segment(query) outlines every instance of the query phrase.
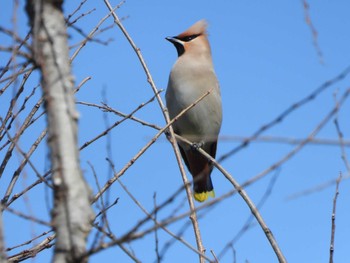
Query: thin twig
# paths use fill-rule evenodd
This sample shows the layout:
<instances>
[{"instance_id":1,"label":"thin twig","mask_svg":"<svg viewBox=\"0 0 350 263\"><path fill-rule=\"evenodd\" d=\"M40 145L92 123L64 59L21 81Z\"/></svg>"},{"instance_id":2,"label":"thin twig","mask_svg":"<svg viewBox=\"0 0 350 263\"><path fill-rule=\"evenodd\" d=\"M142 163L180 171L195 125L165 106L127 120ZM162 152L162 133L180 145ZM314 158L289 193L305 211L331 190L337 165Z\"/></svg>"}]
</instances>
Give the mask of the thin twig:
<instances>
[{"instance_id":1,"label":"thin twig","mask_svg":"<svg viewBox=\"0 0 350 263\"><path fill-rule=\"evenodd\" d=\"M73 61L78 54L86 44L89 40L91 40L94 35L98 30L101 25L106 21L116 9L120 8L120 6L126 1L122 1L122 2L115 7L116 8L111 8L110 13L108 14L99 21L99 22L92 30L87 36L81 43L79 47L77 49L73 54L71 58L71 61Z\"/></svg>"},{"instance_id":2,"label":"thin twig","mask_svg":"<svg viewBox=\"0 0 350 263\"><path fill-rule=\"evenodd\" d=\"M102 194L100 199L101 201L101 205L102 209L99 214L103 215L102 216L102 228L106 227L108 233L110 233L112 232L109 226L109 222L108 222L106 205ZM91 162L87 162L90 167L92 171L94 178L95 178L95 182L97 186L98 190L100 190L100 186L96 172ZM92 247L94 247L95 243L94 241L92 244ZM101 239L101 243L102 243L103 237L102 235ZM97 238L96 240L96 245L97 243ZM94 217L97 218L97 216Z\"/></svg>"},{"instance_id":3,"label":"thin twig","mask_svg":"<svg viewBox=\"0 0 350 263\"><path fill-rule=\"evenodd\" d=\"M211 249L210 251L213 256L215 260L215 263L219 263L219 261L214 251Z\"/></svg>"},{"instance_id":4,"label":"thin twig","mask_svg":"<svg viewBox=\"0 0 350 263\"><path fill-rule=\"evenodd\" d=\"M334 248L335 232L336 225L335 224L336 214L336 210L337 198L339 194L339 186L340 182L342 179L342 174L340 173L339 177L338 177L336 185L335 194L333 200L333 204L331 224L331 232L330 251L330 256L329 263L333 263Z\"/></svg>"},{"instance_id":5,"label":"thin twig","mask_svg":"<svg viewBox=\"0 0 350 263\"><path fill-rule=\"evenodd\" d=\"M119 200L119 197L115 199L109 206L105 207L105 209L100 211L100 212L96 214L95 219L95 220L100 216L105 213L106 213L107 209L108 210L117 204Z\"/></svg>"},{"instance_id":6,"label":"thin twig","mask_svg":"<svg viewBox=\"0 0 350 263\"><path fill-rule=\"evenodd\" d=\"M67 18L66 21L68 27L72 27L73 25L74 24L79 20L84 17L85 17L95 11L96 11L96 8L94 8L84 13L81 13L77 18L72 21L68 21L70 17ZM84 33L83 36L85 37Z\"/></svg>"},{"instance_id":7,"label":"thin twig","mask_svg":"<svg viewBox=\"0 0 350 263\"><path fill-rule=\"evenodd\" d=\"M251 215L250 215L244 224L231 241L226 244L225 246L221 251L218 256L220 259L224 256L225 252L232 248L235 244L243 235L252 225L252 220L255 218ZM266 190L264 194L257 205L257 209L260 210L271 194L274 187L279 174L279 170L278 170L271 179Z\"/></svg>"},{"instance_id":8,"label":"thin twig","mask_svg":"<svg viewBox=\"0 0 350 263\"><path fill-rule=\"evenodd\" d=\"M264 132L271 128L277 124L282 122L285 118L297 109L301 107L309 102L313 100L324 91L336 83L344 79L350 72L350 65L339 74L333 78L325 82L305 97L291 105L275 118L271 121L262 126L251 136L247 140L243 142L238 146L231 150L225 154L218 158L218 162L221 162L228 158L249 145L251 141L260 136Z\"/></svg>"},{"instance_id":9,"label":"thin twig","mask_svg":"<svg viewBox=\"0 0 350 263\"><path fill-rule=\"evenodd\" d=\"M336 127L337 132L339 140L339 144L341 149L341 157L344 163L347 170L348 174L350 174L350 164L348 160L347 154L345 150L345 145L342 130L341 132L340 126L338 120L338 118L335 118L334 123Z\"/></svg>"},{"instance_id":10,"label":"thin twig","mask_svg":"<svg viewBox=\"0 0 350 263\"><path fill-rule=\"evenodd\" d=\"M112 147L113 143L112 140L112 136L109 132L106 137L106 146L107 157L112 160L113 158L113 151ZM102 112L105 128L108 128L110 125L109 120L109 116L107 112ZM101 96L104 103L108 103L107 89L104 87L101 92ZM106 178L108 181L113 175L113 171L111 167L108 167ZM108 206L110 199L110 189L106 191L105 200L105 204Z\"/></svg>"},{"instance_id":11,"label":"thin twig","mask_svg":"<svg viewBox=\"0 0 350 263\"><path fill-rule=\"evenodd\" d=\"M20 247L28 245L32 243L36 240L53 232L52 228L51 230L47 231L44 232L37 236L36 236L33 238L23 243L12 247L9 247L5 250L7 251L11 251Z\"/></svg>"},{"instance_id":12,"label":"thin twig","mask_svg":"<svg viewBox=\"0 0 350 263\"><path fill-rule=\"evenodd\" d=\"M308 189L292 194L286 197L286 200L290 201L291 200L306 196L314 193L317 193L331 186L336 184L337 180L338 179L332 179L325 182ZM350 178L350 174L346 174L348 175L343 176L342 180L344 181L345 180Z\"/></svg>"},{"instance_id":13,"label":"thin twig","mask_svg":"<svg viewBox=\"0 0 350 263\"><path fill-rule=\"evenodd\" d=\"M22 261L29 258L34 258L37 254L43 250L51 248L54 244L52 241L55 239L56 235L57 234L54 234L50 236L44 239L44 240L34 247L30 249L27 249L21 252L16 254L9 257L8 256L8 261L11 262L17 262Z\"/></svg>"},{"instance_id":14,"label":"thin twig","mask_svg":"<svg viewBox=\"0 0 350 263\"><path fill-rule=\"evenodd\" d=\"M74 92L76 93L79 92L80 88L88 81L91 80L92 77L90 76L85 78L79 83L79 84L76 88Z\"/></svg>"},{"instance_id":15,"label":"thin twig","mask_svg":"<svg viewBox=\"0 0 350 263\"><path fill-rule=\"evenodd\" d=\"M116 110L109 106L103 103L101 105L93 103L84 102L78 101L79 102L75 102L78 104L91 107L94 107L102 110L105 111L111 112L118 116L125 118L129 118L129 119L134 121L144 126L147 126L160 131L161 127L151 123L145 121L138 118L134 116L130 116L130 114L123 113L117 110Z\"/></svg>"},{"instance_id":16,"label":"thin twig","mask_svg":"<svg viewBox=\"0 0 350 263\"><path fill-rule=\"evenodd\" d=\"M148 102L142 103L137 107L130 113L122 119L116 122L108 128L98 135L96 136L92 139L84 143L79 149L82 150L97 140L106 135L114 128L122 123L127 120L138 111L150 103L153 102L155 96L154 96L151 98L147 101ZM84 104L81 102L75 102L78 104Z\"/></svg>"},{"instance_id":17,"label":"thin twig","mask_svg":"<svg viewBox=\"0 0 350 263\"><path fill-rule=\"evenodd\" d=\"M226 178L234 187L238 192L250 209L252 213L260 225L272 247L280 263L282 263L287 262L273 235L271 230L268 227L257 208L243 188L218 162L203 150L204 149L199 148L198 151L209 160L213 163L214 166L220 170L220 171Z\"/></svg>"},{"instance_id":18,"label":"thin twig","mask_svg":"<svg viewBox=\"0 0 350 263\"><path fill-rule=\"evenodd\" d=\"M172 237L184 244L187 247L193 251L198 254L201 254L201 258L202 257L210 262L212 262L211 261L205 254L200 251L199 251L186 241L182 238L173 233L167 228L155 219L142 205L132 194L127 188L121 181L118 177L118 182L121 186L123 189L132 200L142 211L148 217L154 222L155 226L153 227L154 231L158 228L161 228ZM110 161L112 160L108 160L110 164L113 168L114 170L114 164Z\"/></svg>"},{"instance_id":19,"label":"thin twig","mask_svg":"<svg viewBox=\"0 0 350 263\"><path fill-rule=\"evenodd\" d=\"M67 24L72 16L73 17L82 7L86 2L88 0L82 0L81 2L75 10L73 10L73 12L67 16L66 20Z\"/></svg>"},{"instance_id":20,"label":"thin twig","mask_svg":"<svg viewBox=\"0 0 350 263\"><path fill-rule=\"evenodd\" d=\"M316 136L317 134L329 121L338 111L339 109L346 100L348 97L350 93L350 88L348 88L340 99L338 104L328 112L328 113L321 121L313 131L298 145L283 157L272 165L257 175L252 178L248 181L245 183L250 183L250 181L255 181L265 176L271 172L275 170L288 160L290 159L304 147L309 141L310 140Z\"/></svg>"},{"instance_id":21,"label":"thin twig","mask_svg":"<svg viewBox=\"0 0 350 263\"><path fill-rule=\"evenodd\" d=\"M197 100L182 111L181 111L177 117L172 120L160 130L130 161L117 173L114 173L114 175L105 185L95 196L93 199L92 203L96 202L99 197L121 176L126 172L126 170L130 168L135 162L150 146L154 144L157 139L167 130L169 129L174 122L189 110L199 103L202 100L208 95L209 95L211 91L208 91L199 98Z\"/></svg>"},{"instance_id":22,"label":"thin twig","mask_svg":"<svg viewBox=\"0 0 350 263\"><path fill-rule=\"evenodd\" d=\"M236 141L241 142L248 141L258 143L276 143L287 144L294 145L299 144L304 140L301 138L297 138L278 136L260 136L257 138L248 137L246 136L223 135L219 136L219 142L225 142ZM328 146L339 146L340 144L339 139L321 138L313 138L307 143L311 145ZM350 147L350 141L349 139L345 140L343 138L343 143L342 143L344 147Z\"/></svg>"},{"instance_id":23,"label":"thin twig","mask_svg":"<svg viewBox=\"0 0 350 263\"><path fill-rule=\"evenodd\" d=\"M158 232L158 228L156 228L154 232L155 236L155 250L157 261L159 263L161 262L161 260L159 252L159 243ZM155 192L153 196L154 204L154 210L157 206L156 199L156 194ZM157 218L157 212L155 212L154 217L155 221L159 220Z\"/></svg>"},{"instance_id":24,"label":"thin twig","mask_svg":"<svg viewBox=\"0 0 350 263\"><path fill-rule=\"evenodd\" d=\"M13 214L18 216L19 217L41 225L47 226L51 227L51 224L45 221L30 215L24 214L23 212L15 210L15 209L8 207L6 207L5 210Z\"/></svg>"},{"instance_id":25,"label":"thin twig","mask_svg":"<svg viewBox=\"0 0 350 263\"><path fill-rule=\"evenodd\" d=\"M131 252L133 251L129 251L122 243L118 243L117 245L135 262L137 263L141 263L141 261L135 257L134 253ZM103 233L104 234L113 241L116 242L117 242L117 239L113 233L109 232L107 232L102 228L96 224L94 224L94 226L98 231ZM94 252L90 253L91 251L91 250L90 248L89 253L91 256L93 253ZM100 248L104 246L104 244L102 244L101 243Z\"/></svg>"},{"instance_id":26,"label":"thin twig","mask_svg":"<svg viewBox=\"0 0 350 263\"><path fill-rule=\"evenodd\" d=\"M338 100L337 99L334 107L327 115L323 120L309 136L308 138L314 137L317 132L328 122L331 117L335 115L336 117L334 122L335 124L338 135L339 143L341 148L342 154L342 158L344 162L348 172L346 176L343 177L343 180L349 178L350 174L349 166L350 168L350 166L348 162L344 144L343 135L340 129L339 124L337 119L337 115L338 111L347 98L350 92L350 88L348 88L338 102ZM310 189L304 190L301 192L292 195L287 198L288 199L294 199L301 196L322 190L335 183L336 183L336 179L331 179L333 180L328 181ZM310 135L315 134L312 136Z\"/></svg>"},{"instance_id":27,"label":"thin twig","mask_svg":"<svg viewBox=\"0 0 350 263\"><path fill-rule=\"evenodd\" d=\"M317 55L321 64L324 64L324 61L323 54L318 42L318 33L311 19L309 12L310 7L307 1L306 0L302 0L304 11L305 20L310 29L312 34L313 44L317 53Z\"/></svg>"}]
</instances>

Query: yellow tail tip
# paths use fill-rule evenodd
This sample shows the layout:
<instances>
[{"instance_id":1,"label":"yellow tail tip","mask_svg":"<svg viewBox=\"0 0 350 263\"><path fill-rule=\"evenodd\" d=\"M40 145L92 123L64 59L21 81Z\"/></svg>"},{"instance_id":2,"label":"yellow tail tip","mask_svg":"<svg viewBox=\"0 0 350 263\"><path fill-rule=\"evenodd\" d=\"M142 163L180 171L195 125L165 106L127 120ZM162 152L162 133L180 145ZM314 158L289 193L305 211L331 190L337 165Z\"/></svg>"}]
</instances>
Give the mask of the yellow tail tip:
<instances>
[{"instance_id":1,"label":"yellow tail tip","mask_svg":"<svg viewBox=\"0 0 350 263\"><path fill-rule=\"evenodd\" d=\"M194 193L194 197L196 201L201 202L203 202L209 198L207 197L211 197L214 198L215 196L214 190L211 190L213 191L198 193Z\"/></svg>"}]
</instances>

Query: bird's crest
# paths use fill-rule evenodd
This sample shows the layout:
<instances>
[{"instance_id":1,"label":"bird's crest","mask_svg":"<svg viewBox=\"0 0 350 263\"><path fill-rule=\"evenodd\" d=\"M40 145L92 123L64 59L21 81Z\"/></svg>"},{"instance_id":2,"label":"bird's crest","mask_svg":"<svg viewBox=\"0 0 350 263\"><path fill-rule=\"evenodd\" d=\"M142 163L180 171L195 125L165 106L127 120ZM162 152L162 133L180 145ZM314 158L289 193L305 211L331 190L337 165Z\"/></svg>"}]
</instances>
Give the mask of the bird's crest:
<instances>
[{"instance_id":1,"label":"bird's crest","mask_svg":"<svg viewBox=\"0 0 350 263\"><path fill-rule=\"evenodd\" d=\"M207 25L208 25L206 20L203 19L197 22L185 31L178 35L177 37L181 39L182 38L187 36L200 35L206 34Z\"/></svg>"}]
</instances>

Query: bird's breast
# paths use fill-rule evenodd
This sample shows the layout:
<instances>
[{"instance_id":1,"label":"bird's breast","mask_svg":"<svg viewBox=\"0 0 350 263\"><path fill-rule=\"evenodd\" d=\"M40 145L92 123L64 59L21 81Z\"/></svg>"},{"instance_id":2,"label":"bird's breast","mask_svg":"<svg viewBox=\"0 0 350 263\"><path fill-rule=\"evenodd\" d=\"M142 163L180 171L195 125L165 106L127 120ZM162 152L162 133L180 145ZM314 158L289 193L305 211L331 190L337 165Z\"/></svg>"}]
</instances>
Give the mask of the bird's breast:
<instances>
[{"instance_id":1,"label":"bird's breast","mask_svg":"<svg viewBox=\"0 0 350 263\"><path fill-rule=\"evenodd\" d=\"M181 72L173 69L170 76L166 96L167 105L170 117L174 118L183 110L194 103L207 92L212 91L206 97L195 105L177 120L173 125L174 128L177 133L194 142L213 140L216 140L218 134L221 126L222 114L220 93L218 83L215 74L213 70L202 71L198 72L189 70Z\"/></svg>"}]
</instances>

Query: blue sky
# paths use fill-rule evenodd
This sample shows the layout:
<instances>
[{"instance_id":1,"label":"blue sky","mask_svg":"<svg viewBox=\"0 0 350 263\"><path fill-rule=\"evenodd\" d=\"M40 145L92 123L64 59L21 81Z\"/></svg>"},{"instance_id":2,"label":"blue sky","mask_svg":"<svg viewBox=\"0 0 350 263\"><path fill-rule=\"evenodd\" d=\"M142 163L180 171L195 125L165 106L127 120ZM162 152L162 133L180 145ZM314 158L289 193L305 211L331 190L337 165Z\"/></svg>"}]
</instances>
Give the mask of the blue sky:
<instances>
[{"instance_id":1,"label":"blue sky","mask_svg":"<svg viewBox=\"0 0 350 263\"><path fill-rule=\"evenodd\" d=\"M209 35L216 72L221 86L224 119L218 149L218 158L240 144L230 136L250 136L263 125L269 122L294 103L305 97L326 81L333 78L350 65L350 37L348 33L350 2L309 1L311 20L318 33L317 43L323 55L321 63L313 42L312 32L306 22L302 1L223 1L216 3L205 1L158 1L127 1L117 12L120 17L125 17L123 24L142 52L158 89L166 89L169 72L177 57L175 48L164 39L182 32L198 20L204 18L209 22ZM247 192L255 203L259 202L269 186L273 176L277 178L272 191L261 210L261 214L272 231L288 262L328 262L331 227L331 215L335 186L289 201L288 196L337 178L340 172L347 174L339 146L306 145L298 154L281 166L278 172L272 172L248 188ZM116 26L97 37L103 40L114 39L107 46L89 42L73 63L73 72L77 84L88 76L92 77L77 94L77 101L101 103L104 89L109 106L127 114L154 95L134 52ZM157 193L157 203L164 201L180 187L182 182L171 146L163 136L128 170L121 180L149 212L153 207L153 194ZM199 222L204 245L210 258L212 249L218 256L223 248L240 230L250 215L249 208L237 194L204 213ZM330 111L349 86L349 77L333 85L315 99L292 113L282 122L267 131L262 135L301 139L307 137ZM258 174L282 158L297 145L255 142L222 163L237 181L242 183ZM127 120L110 132L112 159L118 171L158 132ZM261 228L256 224L244 234L234 246L238 262L278 262ZM111 199L119 198L119 203L108 212L112 230L119 237L145 216L116 182L109 193ZM344 262L349 258L348 249L350 232L348 204L350 200L348 179L340 183L336 217L335 262ZM96 188L89 162L95 167L101 185L111 173L106 161L108 141L105 137L81 152L81 163L84 174L95 192ZM5 213L6 245L11 246L25 241L47 229ZM81 116L79 123L79 141L81 145L103 131L106 125L101 111L87 106L77 105ZM45 200L52 198L43 185L28 195L28 201L18 201L13 207L48 220L49 214ZM95 11L75 24L88 34L108 11L102 1L88 0L80 12ZM142 262L154 262L156 258L154 250L154 234L127 245ZM198 256L177 241L165 255L164 262L195 262ZM134 115L148 122L163 126L164 122L159 106L154 101ZM114 247L91 257L90 262L131 262L119 248ZM215 169L212 176L217 198L230 191L233 186ZM349 138L350 130L349 116L350 104L346 101L338 114L339 123L345 138ZM32 158L42 173L49 167L48 151L43 144ZM28 148L45 125L44 119L23 136L21 143L24 149ZM12 3L7 0L0 9L1 25L11 29ZM315 138L339 139L332 118ZM186 197L183 191L168 208L158 214L158 219L166 218ZM27 21L21 4L17 21L17 27L22 37L28 31ZM31 169L27 168L25 175L17 187L16 192L37 179ZM2 179L5 186L18 164L18 160L13 158ZM6 110L12 93L9 89L0 99L1 117ZM65 15L69 14L81 1L65 1ZM83 38L70 28L70 45L76 44ZM190 219L186 218L180 222L170 225L169 229L176 233ZM195 246L193 231L190 226L182 237ZM159 230L160 249L170 239L169 235ZM50 250L38 256L36 262L47 262L51 255ZM26 94L39 82L34 74L28 84ZM231 251L221 258L220 262L233 262ZM121 118L107 114L110 125ZM7 62L8 56L2 52L0 57L1 65ZM2 34L0 43L12 43ZM186 203L179 211L184 212L189 209ZM104 25L113 24L110 18ZM35 98L39 98L41 92L37 91ZM0 186L1 195L6 191Z\"/></svg>"}]
</instances>

